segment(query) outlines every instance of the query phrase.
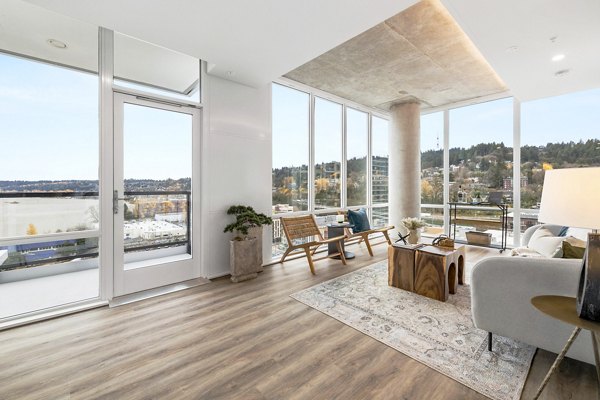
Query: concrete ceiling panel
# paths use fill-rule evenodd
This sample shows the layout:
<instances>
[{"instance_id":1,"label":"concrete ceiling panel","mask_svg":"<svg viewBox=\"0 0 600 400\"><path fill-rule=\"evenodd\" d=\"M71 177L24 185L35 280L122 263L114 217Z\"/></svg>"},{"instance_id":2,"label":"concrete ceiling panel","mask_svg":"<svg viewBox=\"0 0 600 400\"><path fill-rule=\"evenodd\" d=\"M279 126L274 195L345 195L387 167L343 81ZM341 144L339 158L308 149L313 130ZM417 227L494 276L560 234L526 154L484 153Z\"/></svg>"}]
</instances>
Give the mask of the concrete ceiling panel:
<instances>
[{"instance_id":1,"label":"concrete ceiling panel","mask_svg":"<svg viewBox=\"0 0 600 400\"><path fill-rule=\"evenodd\" d=\"M499 93L506 91L506 87L438 0L424 0L294 70L287 73L286 77L366 105L387 109L391 104L415 99L421 102L424 109Z\"/></svg>"}]
</instances>

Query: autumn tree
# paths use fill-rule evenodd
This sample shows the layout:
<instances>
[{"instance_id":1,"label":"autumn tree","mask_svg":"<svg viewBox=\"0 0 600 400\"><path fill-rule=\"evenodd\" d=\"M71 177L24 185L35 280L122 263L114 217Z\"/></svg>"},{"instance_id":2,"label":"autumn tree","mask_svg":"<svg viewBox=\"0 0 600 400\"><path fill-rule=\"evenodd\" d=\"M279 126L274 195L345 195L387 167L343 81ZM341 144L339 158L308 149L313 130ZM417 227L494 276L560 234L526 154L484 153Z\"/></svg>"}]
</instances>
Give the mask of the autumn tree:
<instances>
[{"instance_id":1,"label":"autumn tree","mask_svg":"<svg viewBox=\"0 0 600 400\"><path fill-rule=\"evenodd\" d=\"M316 191L318 192L322 192L327 190L329 186L329 180L325 178L320 178L316 180Z\"/></svg>"},{"instance_id":2,"label":"autumn tree","mask_svg":"<svg viewBox=\"0 0 600 400\"><path fill-rule=\"evenodd\" d=\"M37 235L38 233L37 229L34 224L30 223L28 226L27 231L26 229L26 234L30 236Z\"/></svg>"}]
</instances>

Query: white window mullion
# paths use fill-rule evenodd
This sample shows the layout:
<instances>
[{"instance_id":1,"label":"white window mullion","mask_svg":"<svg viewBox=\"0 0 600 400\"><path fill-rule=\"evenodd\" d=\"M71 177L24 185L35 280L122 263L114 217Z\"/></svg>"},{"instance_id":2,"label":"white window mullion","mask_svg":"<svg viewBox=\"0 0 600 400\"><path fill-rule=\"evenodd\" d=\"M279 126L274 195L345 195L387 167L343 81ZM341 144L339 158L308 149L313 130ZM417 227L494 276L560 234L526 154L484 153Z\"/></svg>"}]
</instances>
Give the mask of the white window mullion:
<instances>
[{"instance_id":1,"label":"white window mullion","mask_svg":"<svg viewBox=\"0 0 600 400\"><path fill-rule=\"evenodd\" d=\"M520 233L521 200L521 108L520 101L513 97L513 239L514 237L513 244L515 247L520 246Z\"/></svg>"},{"instance_id":2,"label":"white window mullion","mask_svg":"<svg viewBox=\"0 0 600 400\"><path fill-rule=\"evenodd\" d=\"M100 97L99 101L100 141L99 195L100 211L100 247L99 251L100 285L100 295L102 300L110 300L113 296L113 237L114 227L112 203L113 185L113 139L114 135L113 128L113 92L112 88L114 64L114 32L104 28L99 28L99 91Z\"/></svg>"},{"instance_id":3,"label":"white window mullion","mask_svg":"<svg viewBox=\"0 0 600 400\"><path fill-rule=\"evenodd\" d=\"M310 110L309 111L309 154L308 177L308 211L313 214L315 210L315 191L314 187L315 181L315 120L314 116L315 110L315 97L311 92L309 103Z\"/></svg>"},{"instance_id":4,"label":"white window mullion","mask_svg":"<svg viewBox=\"0 0 600 400\"><path fill-rule=\"evenodd\" d=\"M342 105L342 146L342 161L340 167L340 192L341 196L340 203L340 207L344 210L347 206L347 109L345 105Z\"/></svg>"},{"instance_id":5,"label":"white window mullion","mask_svg":"<svg viewBox=\"0 0 600 400\"><path fill-rule=\"evenodd\" d=\"M449 178L449 110L445 109L443 113L443 183L443 191L444 213L444 226L443 228L445 232L448 232L450 228L450 212L448 202L450 201Z\"/></svg>"},{"instance_id":6,"label":"white window mullion","mask_svg":"<svg viewBox=\"0 0 600 400\"><path fill-rule=\"evenodd\" d=\"M372 170L372 122L373 114L369 112L368 124L367 147L367 161L366 165L367 171L366 177L367 181L366 191L367 189L367 207L369 218L373 225L373 212L372 208L373 204L372 197L372 181L373 177Z\"/></svg>"}]
</instances>

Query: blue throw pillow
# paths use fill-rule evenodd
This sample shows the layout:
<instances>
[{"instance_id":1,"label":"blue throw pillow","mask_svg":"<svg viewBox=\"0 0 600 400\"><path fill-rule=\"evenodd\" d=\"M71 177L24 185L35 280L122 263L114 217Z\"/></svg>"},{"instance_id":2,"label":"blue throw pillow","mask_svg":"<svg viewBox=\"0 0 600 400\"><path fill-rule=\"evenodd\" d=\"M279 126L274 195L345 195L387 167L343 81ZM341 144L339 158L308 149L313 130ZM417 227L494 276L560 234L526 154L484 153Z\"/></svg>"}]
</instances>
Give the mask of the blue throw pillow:
<instances>
[{"instance_id":1,"label":"blue throw pillow","mask_svg":"<svg viewBox=\"0 0 600 400\"><path fill-rule=\"evenodd\" d=\"M365 209L363 208L357 211L348 210L348 221L354 226L352 229L353 233L357 233L370 230L370 226L367 214Z\"/></svg>"},{"instance_id":2,"label":"blue throw pillow","mask_svg":"<svg viewBox=\"0 0 600 400\"><path fill-rule=\"evenodd\" d=\"M566 236L567 232L569 228L568 226L563 226L565 227L562 227L558 235L559 237L563 237Z\"/></svg>"}]
</instances>

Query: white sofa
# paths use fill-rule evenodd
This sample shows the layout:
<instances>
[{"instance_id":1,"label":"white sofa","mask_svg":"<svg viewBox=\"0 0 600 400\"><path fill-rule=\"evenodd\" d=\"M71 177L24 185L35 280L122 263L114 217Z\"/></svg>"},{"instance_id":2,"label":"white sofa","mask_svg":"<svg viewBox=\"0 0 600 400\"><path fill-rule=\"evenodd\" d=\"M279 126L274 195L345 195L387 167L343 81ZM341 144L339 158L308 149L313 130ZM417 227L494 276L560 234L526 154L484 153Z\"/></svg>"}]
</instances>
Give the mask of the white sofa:
<instances>
[{"instance_id":1,"label":"white sofa","mask_svg":"<svg viewBox=\"0 0 600 400\"><path fill-rule=\"evenodd\" d=\"M574 327L543 314L531 305L530 298L540 295L558 295L576 297L577 293L582 263L578 260L549 258L504 257L491 257L481 261L473 267L471 279L472 312L475 326L490 333L512 338L558 354L564 346ZM566 356L594 365L591 334L583 329ZM525 246L528 241L534 228L523 236Z\"/></svg>"}]
</instances>

